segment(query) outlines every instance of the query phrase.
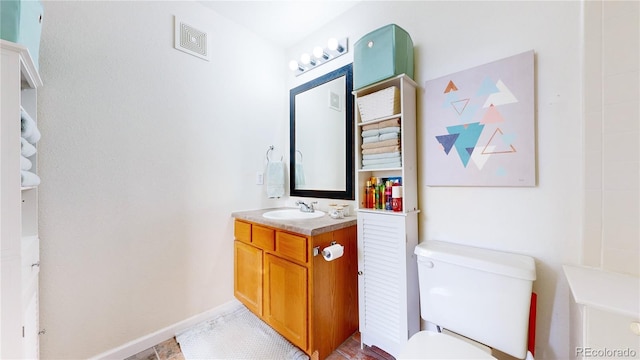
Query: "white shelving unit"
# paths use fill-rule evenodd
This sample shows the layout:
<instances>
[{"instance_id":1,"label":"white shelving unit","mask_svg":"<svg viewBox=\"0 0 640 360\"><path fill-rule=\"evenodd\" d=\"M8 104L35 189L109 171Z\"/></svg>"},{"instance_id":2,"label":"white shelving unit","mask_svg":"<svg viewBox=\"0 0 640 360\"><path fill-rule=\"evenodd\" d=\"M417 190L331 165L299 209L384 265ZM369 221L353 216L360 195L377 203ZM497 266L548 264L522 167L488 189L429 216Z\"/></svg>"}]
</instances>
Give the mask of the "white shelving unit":
<instances>
[{"instance_id":1,"label":"white shelving unit","mask_svg":"<svg viewBox=\"0 0 640 360\"><path fill-rule=\"evenodd\" d=\"M21 187L20 163L21 149L21 107L37 122L37 89L42 85L42 81L27 49L23 46L0 39L1 52L0 87L1 104L0 109L0 172L2 181L0 183L0 206L1 210L0 229L0 358L23 358L34 359L39 358L38 281L39 273L38 200L38 187ZM37 153L29 158L33 165L32 171L37 172Z\"/></svg>"},{"instance_id":2,"label":"white shelving unit","mask_svg":"<svg viewBox=\"0 0 640 360\"><path fill-rule=\"evenodd\" d=\"M397 357L411 335L420 331L419 299L416 258L413 252L418 242L418 231L416 129L416 96L417 84L404 74L358 90L354 92L357 104L358 98L392 86L399 87L400 113L363 122L358 110L356 117L356 203L358 207L358 260L359 282L359 322L362 345L376 346ZM370 170L363 170L361 150L362 140L362 126L400 117L401 167ZM403 209L399 212L387 210L365 208L364 194L367 180L373 177L387 178L401 176L403 189Z\"/></svg>"}]
</instances>

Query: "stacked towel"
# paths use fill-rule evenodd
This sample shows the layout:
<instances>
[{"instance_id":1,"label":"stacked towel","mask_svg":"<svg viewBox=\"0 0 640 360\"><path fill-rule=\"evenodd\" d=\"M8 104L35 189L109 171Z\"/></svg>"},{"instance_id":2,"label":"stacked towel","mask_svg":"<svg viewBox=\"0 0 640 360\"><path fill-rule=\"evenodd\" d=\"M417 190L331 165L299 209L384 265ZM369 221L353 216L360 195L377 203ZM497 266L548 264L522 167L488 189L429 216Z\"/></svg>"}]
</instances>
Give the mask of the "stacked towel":
<instances>
[{"instance_id":1,"label":"stacked towel","mask_svg":"<svg viewBox=\"0 0 640 360\"><path fill-rule=\"evenodd\" d=\"M33 156L36 152L36 148L34 145L40 140L41 136L36 123L26 111L21 106L21 156L20 160L21 174L21 186L25 187L38 186L40 183L40 177L33 172L31 170L33 166L32 161L27 158Z\"/></svg>"},{"instance_id":2,"label":"stacked towel","mask_svg":"<svg viewBox=\"0 0 640 360\"><path fill-rule=\"evenodd\" d=\"M283 196L285 191L284 187L285 181L285 167L283 161L269 161L267 165L267 169L266 173L267 177L266 181L266 185L267 196L270 198L279 198Z\"/></svg>"},{"instance_id":3,"label":"stacked towel","mask_svg":"<svg viewBox=\"0 0 640 360\"><path fill-rule=\"evenodd\" d=\"M385 168L402 167L401 152L401 133L400 118L395 118L372 124L363 125L361 134L362 138L362 169L367 170Z\"/></svg>"}]
</instances>

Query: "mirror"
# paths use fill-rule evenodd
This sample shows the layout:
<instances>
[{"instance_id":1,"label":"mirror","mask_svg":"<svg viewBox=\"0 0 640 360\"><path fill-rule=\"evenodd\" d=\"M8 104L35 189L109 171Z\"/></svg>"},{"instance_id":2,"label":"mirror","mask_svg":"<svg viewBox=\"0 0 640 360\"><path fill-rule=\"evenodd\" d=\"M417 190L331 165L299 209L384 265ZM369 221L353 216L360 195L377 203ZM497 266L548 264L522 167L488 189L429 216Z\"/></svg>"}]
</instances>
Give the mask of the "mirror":
<instances>
[{"instance_id":1,"label":"mirror","mask_svg":"<svg viewBox=\"0 0 640 360\"><path fill-rule=\"evenodd\" d=\"M354 124L354 114L352 88L352 63L290 90L290 196L354 200L354 168L353 164L354 154L353 128Z\"/></svg>"}]
</instances>

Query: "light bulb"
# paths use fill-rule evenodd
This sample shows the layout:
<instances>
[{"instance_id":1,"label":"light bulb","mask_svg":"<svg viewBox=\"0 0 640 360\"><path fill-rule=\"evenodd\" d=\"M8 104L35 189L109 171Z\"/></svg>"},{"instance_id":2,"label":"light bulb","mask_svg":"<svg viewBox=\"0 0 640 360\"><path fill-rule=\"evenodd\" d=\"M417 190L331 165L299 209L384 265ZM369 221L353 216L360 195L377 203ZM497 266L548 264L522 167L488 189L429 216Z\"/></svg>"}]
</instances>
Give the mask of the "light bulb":
<instances>
[{"instance_id":1,"label":"light bulb","mask_svg":"<svg viewBox=\"0 0 640 360\"><path fill-rule=\"evenodd\" d=\"M323 57L323 53L324 53L323 49L319 46L316 46L313 50L313 55L317 58L319 59Z\"/></svg>"},{"instance_id":2,"label":"light bulb","mask_svg":"<svg viewBox=\"0 0 640 360\"><path fill-rule=\"evenodd\" d=\"M310 63L311 59L309 54L307 53L303 53L305 54L302 54L300 59L301 61L304 65L308 65Z\"/></svg>"},{"instance_id":3,"label":"light bulb","mask_svg":"<svg viewBox=\"0 0 640 360\"><path fill-rule=\"evenodd\" d=\"M339 45L337 39L333 38L330 38L328 41L328 48L333 51L337 50Z\"/></svg>"},{"instance_id":4,"label":"light bulb","mask_svg":"<svg viewBox=\"0 0 640 360\"><path fill-rule=\"evenodd\" d=\"M292 59L289 63L289 68L293 71L297 70L299 67L299 65L297 61L293 60Z\"/></svg>"}]
</instances>

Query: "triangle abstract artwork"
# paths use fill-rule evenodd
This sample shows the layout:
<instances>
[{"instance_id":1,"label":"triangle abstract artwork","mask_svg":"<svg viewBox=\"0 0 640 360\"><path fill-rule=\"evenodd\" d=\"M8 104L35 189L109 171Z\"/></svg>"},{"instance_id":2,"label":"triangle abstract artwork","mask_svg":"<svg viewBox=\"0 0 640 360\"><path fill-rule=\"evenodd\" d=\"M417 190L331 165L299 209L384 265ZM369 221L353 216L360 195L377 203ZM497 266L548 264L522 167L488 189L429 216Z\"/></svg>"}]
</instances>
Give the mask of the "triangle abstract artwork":
<instances>
[{"instance_id":1,"label":"triangle abstract artwork","mask_svg":"<svg viewBox=\"0 0 640 360\"><path fill-rule=\"evenodd\" d=\"M534 73L534 50L425 82L424 111L424 162L427 186L536 186L535 150Z\"/></svg>"}]
</instances>

